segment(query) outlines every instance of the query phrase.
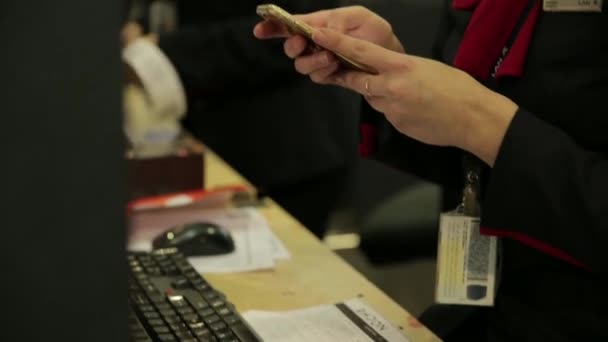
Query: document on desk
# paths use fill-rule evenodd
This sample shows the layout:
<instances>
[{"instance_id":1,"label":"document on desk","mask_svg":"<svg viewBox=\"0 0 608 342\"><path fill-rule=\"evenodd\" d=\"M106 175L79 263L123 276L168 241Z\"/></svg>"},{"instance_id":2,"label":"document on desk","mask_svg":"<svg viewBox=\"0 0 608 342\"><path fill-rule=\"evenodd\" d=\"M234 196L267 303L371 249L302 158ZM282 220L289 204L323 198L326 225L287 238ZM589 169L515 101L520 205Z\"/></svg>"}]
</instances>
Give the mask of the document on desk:
<instances>
[{"instance_id":1,"label":"document on desk","mask_svg":"<svg viewBox=\"0 0 608 342\"><path fill-rule=\"evenodd\" d=\"M152 240L170 227L181 224L200 221L211 222L224 227L229 230L235 244L235 251L225 255L202 257L193 257L187 258L198 271L204 273L222 273L251 271L272 268L277 260L286 259L291 256L283 244L271 230L265 218L255 208L201 209L194 206L142 212L134 214L130 223L129 249L137 251L150 251L152 247Z\"/></svg>"},{"instance_id":2,"label":"document on desk","mask_svg":"<svg viewBox=\"0 0 608 342\"><path fill-rule=\"evenodd\" d=\"M396 328L374 310L358 299L355 299L333 305L326 305L284 312L273 312L253 311L245 312L243 316L265 342L410 342L400 330Z\"/></svg>"}]
</instances>

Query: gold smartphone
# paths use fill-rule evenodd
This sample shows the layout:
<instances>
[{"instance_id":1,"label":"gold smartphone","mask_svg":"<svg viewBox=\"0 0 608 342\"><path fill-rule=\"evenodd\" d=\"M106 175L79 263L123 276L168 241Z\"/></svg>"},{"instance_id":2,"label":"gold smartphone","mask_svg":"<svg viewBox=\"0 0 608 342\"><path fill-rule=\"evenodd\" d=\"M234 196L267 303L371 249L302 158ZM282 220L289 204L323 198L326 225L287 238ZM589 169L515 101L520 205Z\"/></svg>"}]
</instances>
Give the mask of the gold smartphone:
<instances>
[{"instance_id":1,"label":"gold smartphone","mask_svg":"<svg viewBox=\"0 0 608 342\"><path fill-rule=\"evenodd\" d=\"M265 19L279 22L283 24L292 35L300 35L308 39L312 44L312 35L314 29L307 24L294 18L292 15L277 5L271 4L264 4L258 6L256 11L259 16ZM378 74L378 72L372 68L348 58L338 53L332 51L341 63L345 66L352 69L372 74Z\"/></svg>"}]
</instances>

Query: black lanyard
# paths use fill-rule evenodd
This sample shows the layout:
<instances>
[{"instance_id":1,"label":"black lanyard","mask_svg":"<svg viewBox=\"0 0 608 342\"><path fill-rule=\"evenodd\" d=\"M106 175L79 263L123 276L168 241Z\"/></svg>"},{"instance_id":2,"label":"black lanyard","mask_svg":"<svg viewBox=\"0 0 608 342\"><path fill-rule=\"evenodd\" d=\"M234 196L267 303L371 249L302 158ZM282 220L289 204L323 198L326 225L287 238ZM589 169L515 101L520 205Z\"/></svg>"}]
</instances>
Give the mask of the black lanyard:
<instances>
[{"instance_id":1,"label":"black lanyard","mask_svg":"<svg viewBox=\"0 0 608 342\"><path fill-rule=\"evenodd\" d=\"M481 179L481 172L484 164L475 156L466 151L463 157L464 185L462 204L460 209L467 215L476 216L480 216L480 201ZM524 10L520 16L505 45L502 50L501 54L491 71L491 76L487 83L494 83L489 87L496 86L496 74L513 45L531 12L538 0L529 0Z\"/></svg>"}]
</instances>

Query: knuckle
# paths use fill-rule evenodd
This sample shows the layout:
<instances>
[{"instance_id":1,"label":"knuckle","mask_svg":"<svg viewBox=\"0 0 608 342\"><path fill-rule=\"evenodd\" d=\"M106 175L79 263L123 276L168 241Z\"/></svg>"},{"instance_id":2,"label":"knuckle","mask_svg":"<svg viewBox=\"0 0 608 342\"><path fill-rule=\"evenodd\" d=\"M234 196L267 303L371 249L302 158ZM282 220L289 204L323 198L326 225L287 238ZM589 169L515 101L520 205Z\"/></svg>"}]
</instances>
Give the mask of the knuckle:
<instances>
[{"instance_id":1,"label":"knuckle","mask_svg":"<svg viewBox=\"0 0 608 342\"><path fill-rule=\"evenodd\" d=\"M402 90L402 86L400 81L391 80L387 82L386 87L387 96L392 97L396 97L400 95Z\"/></svg>"}]
</instances>

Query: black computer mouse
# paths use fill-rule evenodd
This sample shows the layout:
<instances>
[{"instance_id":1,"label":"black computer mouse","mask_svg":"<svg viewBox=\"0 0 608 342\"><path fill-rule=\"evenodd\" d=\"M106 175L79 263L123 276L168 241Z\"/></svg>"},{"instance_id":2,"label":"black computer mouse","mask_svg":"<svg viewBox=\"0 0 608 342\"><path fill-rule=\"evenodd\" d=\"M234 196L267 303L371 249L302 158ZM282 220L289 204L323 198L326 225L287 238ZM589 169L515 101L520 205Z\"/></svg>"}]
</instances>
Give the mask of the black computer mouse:
<instances>
[{"instance_id":1,"label":"black computer mouse","mask_svg":"<svg viewBox=\"0 0 608 342\"><path fill-rule=\"evenodd\" d=\"M186 256L208 256L226 254L234 251L235 247L234 242L229 232L225 229L215 224L207 222L194 222L173 227L163 233L154 239L152 244L154 249L169 248L175 248Z\"/></svg>"}]
</instances>

